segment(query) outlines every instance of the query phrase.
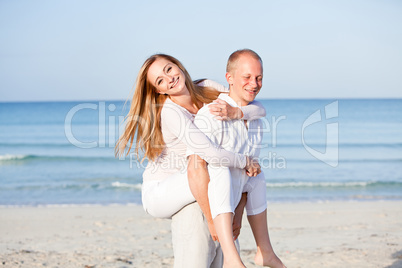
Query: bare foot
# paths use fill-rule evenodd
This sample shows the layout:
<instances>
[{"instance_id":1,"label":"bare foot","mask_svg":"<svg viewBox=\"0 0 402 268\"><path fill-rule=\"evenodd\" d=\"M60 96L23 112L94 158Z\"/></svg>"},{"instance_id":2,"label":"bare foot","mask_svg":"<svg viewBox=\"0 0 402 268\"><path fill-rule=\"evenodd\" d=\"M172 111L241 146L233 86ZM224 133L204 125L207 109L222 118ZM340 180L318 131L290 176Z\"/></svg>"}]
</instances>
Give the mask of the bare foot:
<instances>
[{"instance_id":1,"label":"bare foot","mask_svg":"<svg viewBox=\"0 0 402 268\"><path fill-rule=\"evenodd\" d=\"M286 267L278 257L273 252L267 253L263 253L259 250L258 249L254 259L255 263L260 266L275 268L286 268Z\"/></svg>"}]
</instances>

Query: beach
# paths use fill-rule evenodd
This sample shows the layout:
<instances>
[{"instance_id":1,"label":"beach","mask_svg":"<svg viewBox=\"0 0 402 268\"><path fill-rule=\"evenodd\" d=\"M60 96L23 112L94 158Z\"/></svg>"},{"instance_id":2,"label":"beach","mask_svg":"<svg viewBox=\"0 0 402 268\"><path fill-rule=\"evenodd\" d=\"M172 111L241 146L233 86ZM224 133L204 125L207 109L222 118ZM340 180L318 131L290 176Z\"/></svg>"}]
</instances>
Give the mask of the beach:
<instances>
[{"instance_id":1,"label":"beach","mask_svg":"<svg viewBox=\"0 0 402 268\"><path fill-rule=\"evenodd\" d=\"M68 205L70 206L0 207L0 258L2 267L172 267L174 262L169 219L156 219L146 214L140 205ZM402 267L402 201L339 201L329 202L269 203L268 213L269 229L274 249L288 267ZM247 267L256 267L253 262L255 246L249 224L244 216L240 238L241 256Z\"/></svg>"},{"instance_id":2,"label":"beach","mask_svg":"<svg viewBox=\"0 0 402 268\"><path fill-rule=\"evenodd\" d=\"M141 205L141 191L142 177L147 161L141 162L132 154L121 159L114 158L114 148L118 133L120 119L125 117L124 101L89 101L62 102L0 103L0 267L173 267L173 253L169 220L155 219L145 213ZM266 178L269 228L274 249L288 267L402 267L402 150L401 99L348 99L336 101L327 99L319 100L260 100L268 112L264 122L267 127L260 155L260 162ZM241 255L247 267L256 267L253 262L255 247L254 239L245 217L240 237ZM318 111L338 116L329 120L305 124ZM338 128L334 135L327 135L327 129L330 125Z\"/></svg>"}]
</instances>

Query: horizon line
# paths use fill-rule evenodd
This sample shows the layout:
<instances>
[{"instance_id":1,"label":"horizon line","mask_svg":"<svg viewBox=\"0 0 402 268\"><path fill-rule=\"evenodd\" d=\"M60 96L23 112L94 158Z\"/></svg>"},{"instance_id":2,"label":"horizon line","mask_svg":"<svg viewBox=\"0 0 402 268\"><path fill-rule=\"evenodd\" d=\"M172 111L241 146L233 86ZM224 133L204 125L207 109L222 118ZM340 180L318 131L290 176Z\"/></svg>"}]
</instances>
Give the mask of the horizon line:
<instances>
[{"instance_id":1,"label":"horizon line","mask_svg":"<svg viewBox=\"0 0 402 268\"><path fill-rule=\"evenodd\" d=\"M402 97L320 97L316 98L312 97L314 98L257 98L255 99L259 101L261 100L265 101L274 100L336 100L334 99L343 100L402 100ZM130 100L118 99L83 99L79 100L16 100L4 101L0 101L0 104L7 103L36 103L57 102L98 102L102 101L109 102L122 102L131 101L131 98Z\"/></svg>"}]
</instances>

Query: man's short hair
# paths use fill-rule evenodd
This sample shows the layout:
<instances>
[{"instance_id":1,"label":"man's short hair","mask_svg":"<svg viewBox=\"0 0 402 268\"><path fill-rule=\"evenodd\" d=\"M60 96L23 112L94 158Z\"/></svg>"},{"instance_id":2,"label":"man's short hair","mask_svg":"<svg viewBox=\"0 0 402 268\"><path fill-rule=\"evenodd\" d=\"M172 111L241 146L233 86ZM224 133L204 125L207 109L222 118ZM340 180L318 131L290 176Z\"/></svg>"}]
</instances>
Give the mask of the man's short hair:
<instances>
[{"instance_id":1,"label":"man's short hair","mask_svg":"<svg viewBox=\"0 0 402 268\"><path fill-rule=\"evenodd\" d=\"M236 64L240 56L246 54L260 61L262 66L262 60L260 56L257 53L250 49L241 49L232 53L229 57L228 62L227 60L226 72L231 72L235 67L236 69Z\"/></svg>"}]
</instances>

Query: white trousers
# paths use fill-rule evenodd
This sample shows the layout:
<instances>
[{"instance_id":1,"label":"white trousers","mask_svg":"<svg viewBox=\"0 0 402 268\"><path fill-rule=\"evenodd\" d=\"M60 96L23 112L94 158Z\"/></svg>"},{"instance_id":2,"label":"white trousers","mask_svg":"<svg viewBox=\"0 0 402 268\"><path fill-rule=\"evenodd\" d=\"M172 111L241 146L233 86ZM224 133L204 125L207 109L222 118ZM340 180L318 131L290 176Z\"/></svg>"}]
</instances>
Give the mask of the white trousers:
<instances>
[{"instance_id":1,"label":"white trousers","mask_svg":"<svg viewBox=\"0 0 402 268\"><path fill-rule=\"evenodd\" d=\"M182 209L180 211L173 215L171 224L172 234L172 240L174 255L174 268L207 268L222 268L223 264L223 254L219 242L213 240L210 234L207 221L197 202L193 202Z\"/></svg>"},{"instance_id":2,"label":"white trousers","mask_svg":"<svg viewBox=\"0 0 402 268\"><path fill-rule=\"evenodd\" d=\"M237 176L232 177L233 173L237 173L237 169L232 169L232 173L229 168L223 167L211 167L209 164L208 169L210 178L210 182L208 186L208 195L211 209L211 213L213 218L222 213L233 213L241 198L242 192L247 192L247 198L246 209L248 215L255 215L264 211L267 207L266 196L266 187L264 175L261 172L258 176L249 178L240 178ZM187 176L187 172L177 172L166 178L161 180L145 181L142 186L142 200L143 206L146 212L155 217L162 218L170 218L178 211L188 204L195 201L195 199L190 190Z\"/></svg>"}]
</instances>

